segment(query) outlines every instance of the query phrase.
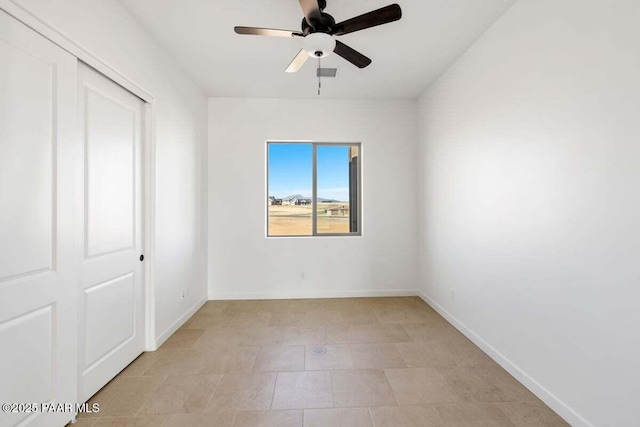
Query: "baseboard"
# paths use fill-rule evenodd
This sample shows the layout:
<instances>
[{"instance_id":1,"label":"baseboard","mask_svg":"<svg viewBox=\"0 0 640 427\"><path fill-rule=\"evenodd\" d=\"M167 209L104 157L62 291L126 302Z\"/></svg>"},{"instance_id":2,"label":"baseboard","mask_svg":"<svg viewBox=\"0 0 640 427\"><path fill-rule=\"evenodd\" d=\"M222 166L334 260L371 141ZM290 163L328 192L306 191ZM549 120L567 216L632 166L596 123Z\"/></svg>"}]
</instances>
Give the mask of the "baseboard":
<instances>
[{"instance_id":1,"label":"baseboard","mask_svg":"<svg viewBox=\"0 0 640 427\"><path fill-rule=\"evenodd\" d=\"M311 291L297 292L237 292L209 292L209 300L254 300L277 299L302 299L325 298L374 297L387 297L418 296L416 289L402 289L400 290L375 290L353 291L340 291L318 292Z\"/></svg>"},{"instance_id":2,"label":"baseboard","mask_svg":"<svg viewBox=\"0 0 640 427\"><path fill-rule=\"evenodd\" d=\"M485 341L478 335L423 292L418 291L417 295L442 316L457 329L502 367L565 420L574 427L595 427L563 402L556 396L541 385L534 379L513 363L504 356L497 350Z\"/></svg>"},{"instance_id":3,"label":"baseboard","mask_svg":"<svg viewBox=\"0 0 640 427\"><path fill-rule=\"evenodd\" d=\"M208 301L203 299L190 308L188 311L169 327L161 334L156 337L153 348L146 350L149 351L155 351L192 316Z\"/></svg>"}]
</instances>

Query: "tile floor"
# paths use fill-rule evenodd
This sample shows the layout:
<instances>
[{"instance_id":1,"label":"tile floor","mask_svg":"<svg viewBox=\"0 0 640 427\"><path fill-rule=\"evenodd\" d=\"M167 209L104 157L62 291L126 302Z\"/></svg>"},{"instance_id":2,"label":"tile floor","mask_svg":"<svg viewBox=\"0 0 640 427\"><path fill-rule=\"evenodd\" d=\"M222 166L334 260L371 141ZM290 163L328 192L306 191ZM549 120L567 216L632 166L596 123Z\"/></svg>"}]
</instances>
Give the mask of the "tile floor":
<instances>
[{"instance_id":1,"label":"tile floor","mask_svg":"<svg viewBox=\"0 0 640 427\"><path fill-rule=\"evenodd\" d=\"M237 427L246 426L309 427L488 426L546 427L567 426L565 422L417 297L385 298L245 301L210 301L155 352L144 353L94 396L90 401L100 403L100 413L81 416L75 426L190 426Z\"/></svg>"}]
</instances>

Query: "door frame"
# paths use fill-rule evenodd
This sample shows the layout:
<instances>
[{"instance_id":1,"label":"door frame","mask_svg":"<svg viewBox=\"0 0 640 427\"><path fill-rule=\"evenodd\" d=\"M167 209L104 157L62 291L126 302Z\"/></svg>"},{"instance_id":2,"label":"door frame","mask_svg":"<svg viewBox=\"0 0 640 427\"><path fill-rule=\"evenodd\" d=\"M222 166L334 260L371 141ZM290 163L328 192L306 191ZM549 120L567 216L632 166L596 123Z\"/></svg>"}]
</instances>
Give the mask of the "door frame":
<instances>
[{"instance_id":1,"label":"door frame","mask_svg":"<svg viewBox=\"0 0 640 427\"><path fill-rule=\"evenodd\" d=\"M156 144L155 125L156 117L155 96L146 90L102 59L21 6L11 0L0 0L0 8L13 17L100 73L144 101L144 116L142 150L143 181L142 186L143 199L142 204L142 215L144 239L143 252L145 256L144 267L145 343L145 351L154 351L158 347L155 337L155 302L154 298L155 290L155 172L155 148Z\"/></svg>"}]
</instances>

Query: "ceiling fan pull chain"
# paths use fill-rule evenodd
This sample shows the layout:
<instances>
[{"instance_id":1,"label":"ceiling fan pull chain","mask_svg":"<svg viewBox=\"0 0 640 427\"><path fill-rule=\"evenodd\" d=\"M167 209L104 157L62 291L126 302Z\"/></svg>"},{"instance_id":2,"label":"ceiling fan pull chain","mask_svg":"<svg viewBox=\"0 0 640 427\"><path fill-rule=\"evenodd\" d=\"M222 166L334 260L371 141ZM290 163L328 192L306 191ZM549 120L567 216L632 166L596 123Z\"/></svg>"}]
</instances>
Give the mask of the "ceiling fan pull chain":
<instances>
[{"instance_id":1,"label":"ceiling fan pull chain","mask_svg":"<svg viewBox=\"0 0 640 427\"><path fill-rule=\"evenodd\" d=\"M321 57L318 57L318 68L317 72L318 76L318 96L320 95L321 91Z\"/></svg>"}]
</instances>

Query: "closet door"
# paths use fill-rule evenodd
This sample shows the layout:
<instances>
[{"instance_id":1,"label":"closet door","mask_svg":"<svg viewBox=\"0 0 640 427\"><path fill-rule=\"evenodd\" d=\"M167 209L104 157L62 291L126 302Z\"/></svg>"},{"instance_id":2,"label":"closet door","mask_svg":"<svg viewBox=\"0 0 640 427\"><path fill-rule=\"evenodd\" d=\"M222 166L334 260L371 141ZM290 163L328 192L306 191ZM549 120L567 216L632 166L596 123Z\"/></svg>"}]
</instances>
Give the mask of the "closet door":
<instances>
[{"instance_id":1,"label":"closet door","mask_svg":"<svg viewBox=\"0 0 640 427\"><path fill-rule=\"evenodd\" d=\"M78 244L81 207L81 144L77 137L77 62L74 57L0 10L0 403L77 403L77 271L80 254ZM47 413L0 412L0 425L63 425L75 415L71 412Z\"/></svg>"},{"instance_id":2,"label":"closet door","mask_svg":"<svg viewBox=\"0 0 640 427\"><path fill-rule=\"evenodd\" d=\"M143 246L142 219L142 194L141 190L142 168L143 101L112 81L81 63L79 102L82 140L84 147L84 239L81 272L80 320L80 399L84 402L144 351L144 296L143 263L140 258Z\"/></svg>"}]
</instances>

